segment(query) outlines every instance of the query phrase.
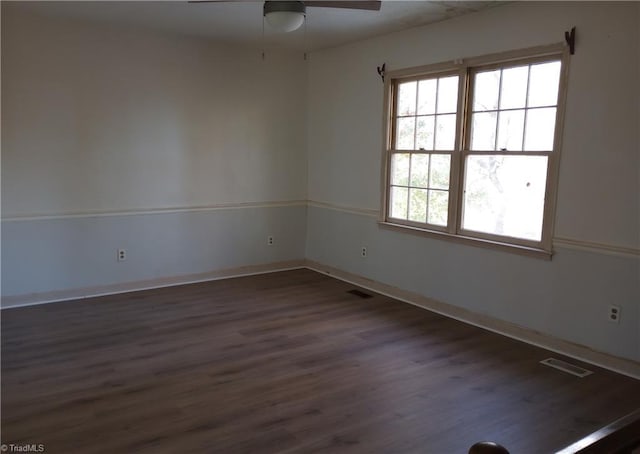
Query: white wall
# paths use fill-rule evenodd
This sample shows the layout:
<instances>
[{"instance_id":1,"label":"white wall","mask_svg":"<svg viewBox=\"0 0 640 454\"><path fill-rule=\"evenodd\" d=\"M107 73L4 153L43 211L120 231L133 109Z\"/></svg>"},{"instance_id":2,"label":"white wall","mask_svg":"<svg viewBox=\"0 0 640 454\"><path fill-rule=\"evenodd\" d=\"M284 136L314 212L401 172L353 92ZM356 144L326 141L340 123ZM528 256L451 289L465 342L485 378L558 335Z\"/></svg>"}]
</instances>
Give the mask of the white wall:
<instances>
[{"instance_id":1,"label":"white wall","mask_svg":"<svg viewBox=\"0 0 640 454\"><path fill-rule=\"evenodd\" d=\"M309 133L308 137L309 199L318 203L309 208L307 258L468 309L627 358L640 359L639 337L640 271L638 253L640 248L638 104L639 100L638 3L515 3L479 13L311 54L309 72ZM379 228L371 215L379 209L383 89L375 68L385 62L389 70L559 42L572 26L577 26L577 50L570 63L570 74L555 233L556 254L551 262L438 241ZM608 304L623 306L620 326L606 322ZM361 245L369 247L369 256L363 260L359 255ZM623 253L619 256L605 253L612 248ZM570 242L584 250L566 249ZM351 214L336 208L351 208Z\"/></svg>"},{"instance_id":2,"label":"white wall","mask_svg":"<svg viewBox=\"0 0 640 454\"><path fill-rule=\"evenodd\" d=\"M198 40L64 20L20 15L5 3L2 29L3 97L3 217L39 214L80 213L97 210L116 211L168 207L203 206L222 203L290 200L306 198L305 151L305 63L300 54L271 54L262 62L260 52L219 46Z\"/></svg>"},{"instance_id":3,"label":"white wall","mask_svg":"<svg viewBox=\"0 0 640 454\"><path fill-rule=\"evenodd\" d=\"M3 296L74 288L211 271L223 268L303 258L306 190L306 65L301 54L270 52L264 62L259 51L217 45L203 40L64 19L35 16L21 10L20 4L2 3L2 287ZM115 262L116 248L127 247L129 258L125 264ZM276 235L276 246L263 250L268 234ZM237 207L249 202L254 206L231 210L213 210L221 205ZM202 212L183 211L198 207ZM233 249L234 239L243 240ZM97 212L108 216L90 217Z\"/></svg>"}]
</instances>

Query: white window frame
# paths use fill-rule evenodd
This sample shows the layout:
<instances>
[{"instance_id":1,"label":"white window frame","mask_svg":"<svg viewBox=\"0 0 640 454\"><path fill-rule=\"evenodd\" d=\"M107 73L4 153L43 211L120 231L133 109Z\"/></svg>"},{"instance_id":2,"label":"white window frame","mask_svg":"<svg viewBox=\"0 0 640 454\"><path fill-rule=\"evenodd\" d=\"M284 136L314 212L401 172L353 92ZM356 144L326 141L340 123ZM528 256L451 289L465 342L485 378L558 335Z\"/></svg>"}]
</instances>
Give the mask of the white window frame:
<instances>
[{"instance_id":1,"label":"white window frame","mask_svg":"<svg viewBox=\"0 0 640 454\"><path fill-rule=\"evenodd\" d=\"M498 249L546 259L550 259L552 255L552 245L561 149L567 90L569 51L565 43L549 45L418 67L389 71L385 74L384 97L382 173L380 225L394 229L478 246ZM462 228L463 188L466 157L470 155L500 154L469 150L471 116L472 76L477 71L526 64L547 60L560 60L561 64L553 150L543 154L548 157L541 242L466 230ZM442 227L391 218L389 214L389 198L391 183L391 158L394 153L439 153L438 151L394 150L395 132L394 120L397 86L401 82L446 76L458 75L459 79L455 145L451 155L448 220L447 227ZM525 155L530 152L519 152Z\"/></svg>"}]
</instances>

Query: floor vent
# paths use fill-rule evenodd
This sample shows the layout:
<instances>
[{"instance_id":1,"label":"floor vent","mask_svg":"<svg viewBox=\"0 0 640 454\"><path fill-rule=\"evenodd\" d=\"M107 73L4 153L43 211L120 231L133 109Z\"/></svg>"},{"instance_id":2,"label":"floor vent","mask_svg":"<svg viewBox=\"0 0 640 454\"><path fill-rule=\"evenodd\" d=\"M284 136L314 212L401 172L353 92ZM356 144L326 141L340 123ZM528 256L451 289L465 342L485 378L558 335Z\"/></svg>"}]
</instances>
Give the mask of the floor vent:
<instances>
[{"instance_id":1,"label":"floor vent","mask_svg":"<svg viewBox=\"0 0 640 454\"><path fill-rule=\"evenodd\" d=\"M582 378L592 374L593 372L575 365L566 362L558 359L552 358L548 358L540 362L543 364L565 372L578 377Z\"/></svg>"},{"instance_id":2,"label":"floor vent","mask_svg":"<svg viewBox=\"0 0 640 454\"><path fill-rule=\"evenodd\" d=\"M369 294L356 289L355 289L347 291L347 293L366 299L368 298L372 298L372 295Z\"/></svg>"}]
</instances>

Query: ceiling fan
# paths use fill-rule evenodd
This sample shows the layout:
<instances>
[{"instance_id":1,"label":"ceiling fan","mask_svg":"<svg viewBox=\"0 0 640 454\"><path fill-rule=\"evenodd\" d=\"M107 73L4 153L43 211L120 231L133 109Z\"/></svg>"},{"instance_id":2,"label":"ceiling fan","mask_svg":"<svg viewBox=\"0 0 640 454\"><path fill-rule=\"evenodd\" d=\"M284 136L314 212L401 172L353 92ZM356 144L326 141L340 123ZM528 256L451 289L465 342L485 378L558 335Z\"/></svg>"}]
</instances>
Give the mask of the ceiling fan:
<instances>
[{"instance_id":1,"label":"ceiling fan","mask_svg":"<svg viewBox=\"0 0 640 454\"><path fill-rule=\"evenodd\" d=\"M331 0L323 1L284 1L268 0L264 2L263 15L269 24L278 31L289 32L296 30L303 24L306 16L306 7L323 7L362 10L379 11L381 7L381 1L356 0L348 1ZM229 2L234 0L190 0L189 3Z\"/></svg>"}]
</instances>

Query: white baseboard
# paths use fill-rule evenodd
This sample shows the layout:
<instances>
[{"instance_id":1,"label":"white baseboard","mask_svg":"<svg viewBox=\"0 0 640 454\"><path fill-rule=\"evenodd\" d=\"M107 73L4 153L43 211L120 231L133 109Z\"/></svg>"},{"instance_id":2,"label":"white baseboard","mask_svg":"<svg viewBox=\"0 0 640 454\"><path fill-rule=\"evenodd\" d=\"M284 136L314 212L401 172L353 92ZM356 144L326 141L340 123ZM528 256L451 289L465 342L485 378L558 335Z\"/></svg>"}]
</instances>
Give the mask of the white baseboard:
<instances>
[{"instance_id":1,"label":"white baseboard","mask_svg":"<svg viewBox=\"0 0 640 454\"><path fill-rule=\"evenodd\" d=\"M594 350L586 346L574 343L561 339L524 327L428 298L419 294L407 291L323 264L306 259L304 263L307 268L396 299L471 325L475 326L545 349L634 378L640 379L640 363L629 359L617 357L612 355Z\"/></svg>"},{"instance_id":2,"label":"white baseboard","mask_svg":"<svg viewBox=\"0 0 640 454\"><path fill-rule=\"evenodd\" d=\"M218 270L202 273L155 279L151 280L130 282L104 286L67 290L38 293L33 294L3 297L1 303L0 310L65 301L146 290L229 278L269 273L294 269L304 268L304 260L293 260L291 261L277 262L268 264L254 265Z\"/></svg>"}]
</instances>

